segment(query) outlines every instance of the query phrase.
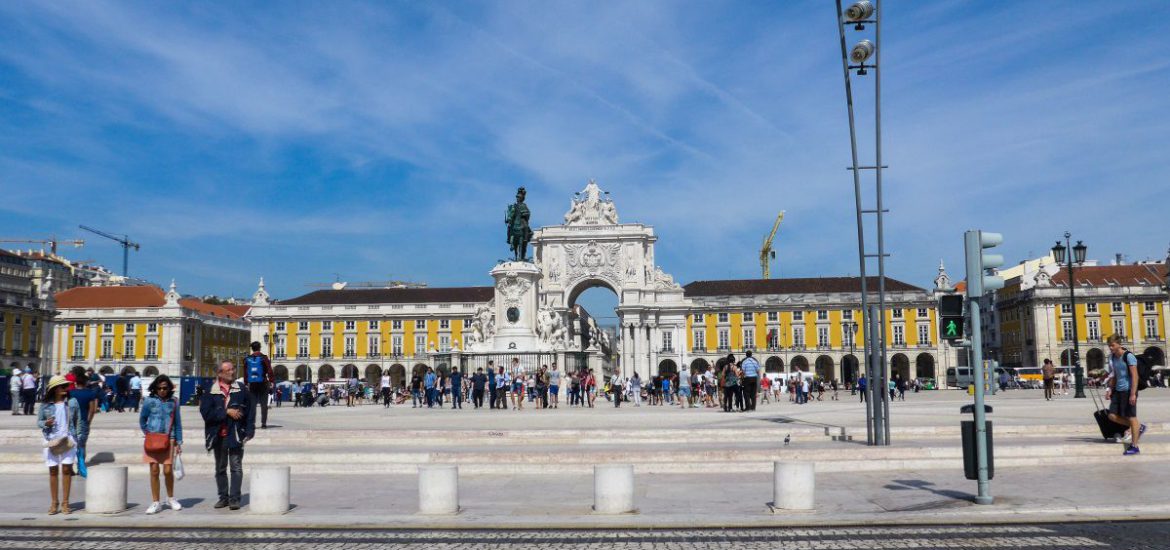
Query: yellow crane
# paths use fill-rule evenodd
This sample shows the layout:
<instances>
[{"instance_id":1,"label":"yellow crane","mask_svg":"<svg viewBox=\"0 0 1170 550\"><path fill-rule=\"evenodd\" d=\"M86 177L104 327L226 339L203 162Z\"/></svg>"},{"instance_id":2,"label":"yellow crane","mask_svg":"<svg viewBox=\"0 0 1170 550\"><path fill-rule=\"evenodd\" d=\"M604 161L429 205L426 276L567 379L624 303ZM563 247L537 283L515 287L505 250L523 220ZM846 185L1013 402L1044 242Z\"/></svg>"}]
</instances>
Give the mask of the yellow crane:
<instances>
[{"instance_id":1,"label":"yellow crane","mask_svg":"<svg viewBox=\"0 0 1170 550\"><path fill-rule=\"evenodd\" d=\"M760 251L760 263L762 270L763 279L770 279L770 268L771 260L775 258L775 252L773 248L773 241L777 233L779 227L785 215L785 211L781 211L778 215L771 231L765 239L762 247Z\"/></svg>"}]
</instances>

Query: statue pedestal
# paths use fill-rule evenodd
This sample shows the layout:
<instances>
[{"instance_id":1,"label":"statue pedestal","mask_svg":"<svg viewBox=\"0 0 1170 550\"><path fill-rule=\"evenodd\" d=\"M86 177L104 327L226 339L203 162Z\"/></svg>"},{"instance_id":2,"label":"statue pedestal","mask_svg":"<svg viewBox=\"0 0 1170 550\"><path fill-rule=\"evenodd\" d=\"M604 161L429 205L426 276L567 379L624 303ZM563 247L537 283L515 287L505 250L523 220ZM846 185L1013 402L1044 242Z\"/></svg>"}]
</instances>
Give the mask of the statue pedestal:
<instances>
[{"instance_id":1,"label":"statue pedestal","mask_svg":"<svg viewBox=\"0 0 1170 550\"><path fill-rule=\"evenodd\" d=\"M499 351L538 351L540 344L536 329L538 309L537 299L539 282L542 276L541 270L534 263L513 261L500 264L490 272L495 281L495 307L496 331L494 338L494 350Z\"/></svg>"}]
</instances>

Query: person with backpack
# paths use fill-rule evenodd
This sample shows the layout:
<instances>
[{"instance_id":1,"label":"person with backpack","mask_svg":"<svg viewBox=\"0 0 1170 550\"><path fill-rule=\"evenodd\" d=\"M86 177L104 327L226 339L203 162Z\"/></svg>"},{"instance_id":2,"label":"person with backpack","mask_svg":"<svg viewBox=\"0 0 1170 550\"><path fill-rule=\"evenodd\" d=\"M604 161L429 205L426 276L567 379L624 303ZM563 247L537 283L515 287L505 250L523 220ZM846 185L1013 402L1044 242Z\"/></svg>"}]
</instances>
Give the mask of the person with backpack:
<instances>
[{"instance_id":1,"label":"person with backpack","mask_svg":"<svg viewBox=\"0 0 1170 550\"><path fill-rule=\"evenodd\" d=\"M1109 360L1113 375L1109 380L1105 398L1110 401L1109 410L1109 419L1115 423L1127 427L1132 440L1130 446L1122 453L1127 456L1140 454L1139 440L1146 430L1146 426L1140 423L1137 414L1137 400L1140 382L1144 381L1137 356L1122 346L1120 335L1115 334L1108 336L1107 343L1111 353Z\"/></svg>"},{"instance_id":2,"label":"person with backpack","mask_svg":"<svg viewBox=\"0 0 1170 550\"><path fill-rule=\"evenodd\" d=\"M250 403L252 410L250 415L254 418L257 405L261 408L261 429L267 429L268 403L269 387L275 381L272 367L269 358L261 352L261 343L254 340L251 344L252 353L245 358L244 366L245 370L245 381L251 396Z\"/></svg>"}]
</instances>

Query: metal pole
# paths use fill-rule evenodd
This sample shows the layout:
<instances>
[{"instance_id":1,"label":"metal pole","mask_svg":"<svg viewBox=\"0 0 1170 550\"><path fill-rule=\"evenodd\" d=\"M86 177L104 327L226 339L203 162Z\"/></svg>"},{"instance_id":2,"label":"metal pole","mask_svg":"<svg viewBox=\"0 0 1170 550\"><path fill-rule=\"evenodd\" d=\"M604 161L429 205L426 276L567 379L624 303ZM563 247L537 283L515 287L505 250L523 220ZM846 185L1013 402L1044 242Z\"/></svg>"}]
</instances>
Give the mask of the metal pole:
<instances>
[{"instance_id":1,"label":"metal pole","mask_svg":"<svg viewBox=\"0 0 1170 550\"><path fill-rule=\"evenodd\" d=\"M978 493L975 503L982 504L992 504L993 500L990 491L987 463L986 417L984 405L984 368L982 356L982 343L980 308L977 297L968 299L968 308L971 319L971 351L973 366L975 395L974 396L974 419L976 431L976 437Z\"/></svg>"},{"instance_id":2,"label":"metal pole","mask_svg":"<svg viewBox=\"0 0 1170 550\"><path fill-rule=\"evenodd\" d=\"M874 420L874 445L888 445L888 428L885 417L882 413L882 408L887 395L886 386L881 383L884 377L880 372L885 369L881 361L881 353L877 348L870 346L870 354L869 369L872 374L870 387L871 397L870 401ZM875 324L880 322L881 316L878 310L879 305L871 305L870 326L870 331L875 337L879 334L881 329Z\"/></svg>"},{"instance_id":3,"label":"metal pole","mask_svg":"<svg viewBox=\"0 0 1170 550\"><path fill-rule=\"evenodd\" d=\"M865 252L862 195L860 180L860 166L858 154L855 118L847 47L845 35L844 22L841 0L836 1L843 71L847 104L851 151L852 168L855 196L855 210L859 250L861 310L864 326L869 327L868 287L866 273L866 256ZM876 444L873 426L875 409L873 408L872 399L867 399L867 444L872 445ZM875 341L867 327L866 338L866 348L871 350ZM875 382L873 376L867 375L868 388L872 388ZM872 361L867 361L866 372L868 373Z\"/></svg>"},{"instance_id":4,"label":"metal pole","mask_svg":"<svg viewBox=\"0 0 1170 550\"><path fill-rule=\"evenodd\" d=\"M874 0L875 52L874 72L875 86L875 154L876 200L877 236L878 282L879 319L881 330L881 337L879 341L881 353L881 370L883 385L882 415L884 430L884 436L881 444L888 445L890 438L889 407L888 392L884 390L888 385L889 378L886 343L888 337L884 320L886 310L885 301L885 277L884 262L886 254L884 248L884 213L882 183L882 143L881 120L881 57L882 53L881 38L881 0Z\"/></svg>"},{"instance_id":5,"label":"metal pole","mask_svg":"<svg viewBox=\"0 0 1170 550\"><path fill-rule=\"evenodd\" d=\"M1079 353L1079 333L1077 323L1075 307L1076 303L1075 299L1074 252L1071 246L1070 233L1066 232L1067 259L1069 272L1068 275L1070 295L1070 309L1071 321L1073 332L1073 357L1072 362L1074 369L1075 385L1076 383L1074 398L1085 398L1083 383L1083 375Z\"/></svg>"}]
</instances>

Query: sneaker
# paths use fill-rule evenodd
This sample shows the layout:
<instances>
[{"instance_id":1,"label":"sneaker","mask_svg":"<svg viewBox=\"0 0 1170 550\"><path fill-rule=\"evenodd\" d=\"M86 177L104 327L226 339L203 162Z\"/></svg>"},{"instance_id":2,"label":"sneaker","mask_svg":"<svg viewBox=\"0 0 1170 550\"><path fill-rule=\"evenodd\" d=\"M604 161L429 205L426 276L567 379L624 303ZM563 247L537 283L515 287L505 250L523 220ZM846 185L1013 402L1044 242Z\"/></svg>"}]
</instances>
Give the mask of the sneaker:
<instances>
[{"instance_id":1,"label":"sneaker","mask_svg":"<svg viewBox=\"0 0 1170 550\"><path fill-rule=\"evenodd\" d=\"M229 509L234 511L235 510L239 510L241 506L240 505L239 501L234 500L229 502Z\"/></svg>"},{"instance_id":2,"label":"sneaker","mask_svg":"<svg viewBox=\"0 0 1170 550\"><path fill-rule=\"evenodd\" d=\"M1143 436L1147 429L1147 426L1144 424L1140 424L1139 433L1139 437Z\"/></svg>"},{"instance_id":3,"label":"sneaker","mask_svg":"<svg viewBox=\"0 0 1170 550\"><path fill-rule=\"evenodd\" d=\"M1127 444L1132 443L1132 434L1128 430L1122 437L1122 442Z\"/></svg>"},{"instance_id":4,"label":"sneaker","mask_svg":"<svg viewBox=\"0 0 1170 550\"><path fill-rule=\"evenodd\" d=\"M160 502L154 501L148 508L145 513L148 515L156 514L162 510L162 506Z\"/></svg>"},{"instance_id":5,"label":"sneaker","mask_svg":"<svg viewBox=\"0 0 1170 550\"><path fill-rule=\"evenodd\" d=\"M228 506L230 502L226 499L220 499L212 506L216 509L221 509Z\"/></svg>"},{"instance_id":6,"label":"sneaker","mask_svg":"<svg viewBox=\"0 0 1170 550\"><path fill-rule=\"evenodd\" d=\"M1134 446L1131 446L1125 450L1123 454L1124 456L1135 455L1140 454L1140 451L1138 447Z\"/></svg>"},{"instance_id":7,"label":"sneaker","mask_svg":"<svg viewBox=\"0 0 1170 550\"><path fill-rule=\"evenodd\" d=\"M175 499L170 499L164 503L164 506L169 506L170 509L174 511L180 511L183 507L179 501Z\"/></svg>"}]
</instances>

